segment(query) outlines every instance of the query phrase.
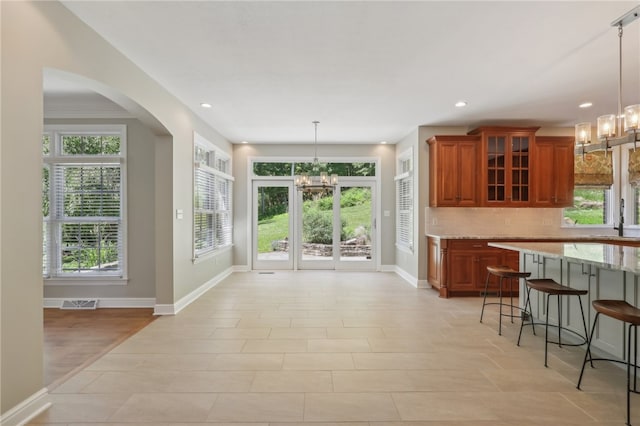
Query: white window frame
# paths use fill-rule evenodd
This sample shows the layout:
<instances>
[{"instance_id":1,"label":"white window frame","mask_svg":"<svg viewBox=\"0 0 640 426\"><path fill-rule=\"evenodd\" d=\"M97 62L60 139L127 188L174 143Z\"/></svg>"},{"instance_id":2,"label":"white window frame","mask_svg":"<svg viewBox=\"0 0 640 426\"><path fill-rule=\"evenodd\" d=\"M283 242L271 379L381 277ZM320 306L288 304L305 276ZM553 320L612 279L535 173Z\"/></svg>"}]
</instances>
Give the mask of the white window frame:
<instances>
[{"instance_id":1,"label":"white window frame","mask_svg":"<svg viewBox=\"0 0 640 426\"><path fill-rule=\"evenodd\" d=\"M413 170L414 160L412 147L398 155L396 165L396 175L394 179L396 183L396 247L400 250L413 253L414 249L414 202L413 179Z\"/></svg>"},{"instance_id":2,"label":"white window frame","mask_svg":"<svg viewBox=\"0 0 640 426\"><path fill-rule=\"evenodd\" d=\"M50 183L49 192L49 217L43 218L43 277L46 285L125 285L128 279L127 254L127 172L126 162L127 148L127 125L104 125L44 125L44 135L49 135L49 155L43 155L43 167L48 167ZM112 271L82 272L63 272L60 257L60 227L66 220L55 206L56 200L59 196L54 183L54 176L53 169L57 166L67 166L70 165L120 165L120 215L118 219L108 218L106 222L116 223L120 224L120 252L119 257L120 269ZM116 135L120 137L120 154L110 155L71 155L63 153L62 137L67 135L106 136ZM100 218L73 218L77 223L101 221Z\"/></svg>"},{"instance_id":3,"label":"white window frame","mask_svg":"<svg viewBox=\"0 0 640 426\"><path fill-rule=\"evenodd\" d=\"M215 255L233 246L233 191L232 160L231 156L194 131L193 146L193 198L192 207L193 211L192 232L193 262ZM197 221L200 214L212 215L210 225L204 229L210 233L207 237L208 243L205 247L198 247ZM198 205L197 196L200 192L208 193L211 200L218 200L213 207L208 209ZM219 218L223 216L227 218L226 222L221 223ZM223 185L226 191L219 192L219 185ZM222 243L218 242L221 237L223 239ZM206 181L214 183L209 185Z\"/></svg>"}]
</instances>

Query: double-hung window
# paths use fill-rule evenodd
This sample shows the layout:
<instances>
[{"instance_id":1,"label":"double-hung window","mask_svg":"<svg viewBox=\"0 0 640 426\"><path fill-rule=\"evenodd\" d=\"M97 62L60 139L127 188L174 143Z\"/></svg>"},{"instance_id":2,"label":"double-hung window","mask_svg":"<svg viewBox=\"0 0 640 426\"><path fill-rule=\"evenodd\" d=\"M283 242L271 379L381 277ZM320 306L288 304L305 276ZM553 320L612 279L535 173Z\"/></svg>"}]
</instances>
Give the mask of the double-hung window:
<instances>
[{"instance_id":1,"label":"double-hung window","mask_svg":"<svg viewBox=\"0 0 640 426\"><path fill-rule=\"evenodd\" d=\"M397 175L395 176L396 186L396 247L413 252L413 169L412 165L413 161L412 150L410 149L401 154L398 158L397 165Z\"/></svg>"},{"instance_id":2,"label":"double-hung window","mask_svg":"<svg viewBox=\"0 0 640 426\"><path fill-rule=\"evenodd\" d=\"M63 126L45 126L43 141L43 272L44 278L59 279L94 279L99 278L126 279L126 165L126 125L85 126Z\"/></svg>"},{"instance_id":3,"label":"double-hung window","mask_svg":"<svg viewBox=\"0 0 640 426\"><path fill-rule=\"evenodd\" d=\"M231 172L231 160L229 156L217 148L211 143L196 133L194 139L194 201L193 205L194 229L194 260L220 249L232 246L232 201L233 179Z\"/></svg>"}]
</instances>

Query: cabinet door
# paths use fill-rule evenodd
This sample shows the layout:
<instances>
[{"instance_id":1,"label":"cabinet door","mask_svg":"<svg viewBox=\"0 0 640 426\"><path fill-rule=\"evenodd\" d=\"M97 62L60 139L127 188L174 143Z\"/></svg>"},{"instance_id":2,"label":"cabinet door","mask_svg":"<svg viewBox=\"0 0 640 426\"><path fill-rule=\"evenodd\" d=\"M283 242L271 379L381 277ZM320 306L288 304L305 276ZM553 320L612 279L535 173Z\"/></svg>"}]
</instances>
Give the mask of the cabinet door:
<instances>
[{"instance_id":1,"label":"cabinet door","mask_svg":"<svg viewBox=\"0 0 640 426\"><path fill-rule=\"evenodd\" d=\"M574 149L573 138L567 137L541 137L536 140L534 151L535 155L534 200L533 204L537 207L564 207L573 205L574 175Z\"/></svg>"},{"instance_id":2,"label":"cabinet door","mask_svg":"<svg viewBox=\"0 0 640 426\"><path fill-rule=\"evenodd\" d=\"M477 182L478 182L478 144L474 142L465 142L459 144L458 148L457 175L456 177L458 189L458 206L478 206L479 194Z\"/></svg>"},{"instance_id":3,"label":"cabinet door","mask_svg":"<svg viewBox=\"0 0 640 426\"><path fill-rule=\"evenodd\" d=\"M438 206L457 206L460 197L459 192L459 151L459 146L457 142L441 142L438 147L438 164L437 166L439 171L436 177L437 180Z\"/></svg>"},{"instance_id":4,"label":"cabinet door","mask_svg":"<svg viewBox=\"0 0 640 426\"><path fill-rule=\"evenodd\" d=\"M475 256L474 252L452 251L449 256L450 262L449 266L450 274L449 290L454 293L461 291L472 291L476 289L474 281L476 275L475 271L476 267Z\"/></svg>"}]
</instances>

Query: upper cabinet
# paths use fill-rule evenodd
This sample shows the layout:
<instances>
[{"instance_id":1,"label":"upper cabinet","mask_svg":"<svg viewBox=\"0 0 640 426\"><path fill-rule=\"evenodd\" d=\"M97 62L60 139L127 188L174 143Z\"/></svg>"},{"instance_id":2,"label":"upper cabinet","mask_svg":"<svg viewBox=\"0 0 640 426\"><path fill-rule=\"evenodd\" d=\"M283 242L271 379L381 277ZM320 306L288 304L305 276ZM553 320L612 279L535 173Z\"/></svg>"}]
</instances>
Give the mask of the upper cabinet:
<instances>
[{"instance_id":1,"label":"upper cabinet","mask_svg":"<svg viewBox=\"0 0 640 426\"><path fill-rule=\"evenodd\" d=\"M538 127L480 127L463 136L435 136L429 139L429 192L430 207L454 206L515 207L561 207L573 205L573 137L535 137Z\"/></svg>"},{"instance_id":2,"label":"upper cabinet","mask_svg":"<svg viewBox=\"0 0 640 426\"><path fill-rule=\"evenodd\" d=\"M479 205L479 186L480 180L478 175L481 146L481 138L477 136L437 136L431 138L427 141L429 145L429 195L430 205L435 207L458 206L473 207Z\"/></svg>"},{"instance_id":3,"label":"upper cabinet","mask_svg":"<svg viewBox=\"0 0 640 426\"><path fill-rule=\"evenodd\" d=\"M481 127L469 133L481 135L483 148L482 159L482 202L484 206L504 207L508 206L519 207L529 206L531 199L531 185L530 152L535 136L535 131L539 128L487 127Z\"/></svg>"},{"instance_id":4,"label":"upper cabinet","mask_svg":"<svg viewBox=\"0 0 640 426\"><path fill-rule=\"evenodd\" d=\"M574 177L574 137L548 137L537 137L535 142L534 157L535 170L534 179L534 202L536 206L545 207L567 207L573 205Z\"/></svg>"}]
</instances>

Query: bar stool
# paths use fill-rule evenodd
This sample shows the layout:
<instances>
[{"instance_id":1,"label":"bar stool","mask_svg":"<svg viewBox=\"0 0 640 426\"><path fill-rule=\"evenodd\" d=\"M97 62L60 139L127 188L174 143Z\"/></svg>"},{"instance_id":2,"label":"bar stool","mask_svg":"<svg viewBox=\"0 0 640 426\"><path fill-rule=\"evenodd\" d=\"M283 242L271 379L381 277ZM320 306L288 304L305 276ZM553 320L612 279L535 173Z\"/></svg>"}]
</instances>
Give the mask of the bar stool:
<instances>
[{"instance_id":1,"label":"bar stool","mask_svg":"<svg viewBox=\"0 0 640 426\"><path fill-rule=\"evenodd\" d=\"M545 334L545 351L544 366L548 367L548 343L558 344L562 348L562 330L569 332L580 338L582 342L573 344L565 343L564 346L581 346L588 343L588 332L582 302L580 296L588 294L588 290L580 290L561 285L551 279L532 279L526 281L526 285L527 293L525 305L530 304L530 297L531 289L534 289L542 293L546 294L546 309ZM584 329L584 336L574 331L562 326L562 311L561 296L577 296L578 298ZM549 302L551 296L557 296L558 314L558 324L549 324ZM549 326L558 328L558 342L549 340L548 332ZM520 346L520 342L525 322L523 318L518 338L517 346ZM535 325L542 325L542 323L536 323L531 316L530 321L532 326L535 330Z\"/></svg>"},{"instance_id":2,"label":"bar stool","mask_svg":"<svg viewBox=\"0 0 640 426\"><path fill-rule=\"evenodd\" d=\"M508 266L502 265L497 266L487 266L487 275L485 283L483 303L480 320L482 322L485 306L490 305L500 305L499 322L499 335L501 335L502 321L502 317L505 316L510 317L513 324L513 317L520 317L522 312L526 312L526 303L525 305L525 309L523 309L513 303L513 286L514 280L518 283L520 278L526 278L530 276L531 272L520 272L515 270ZM499 279L498 288L499 302L487 302L488 287L491 275L497 276ZM510 303L503 303L503 279L509 279ZM506 306L510 308L510 313L503 313L503 306ZM518 310L518 314L514 314L514 309Z\"/></svg>"},{"instance_id":3,"label":"bar stool","mask_svg":"<svg viewBox=\"0 0 640 426\"><path fill-rule=\"evenodd\" d=\"M640 324L640 309L637 308L622 300L593 300L592 305L596 312L586 352L577 386L579 390L587 361L591 362L593 368L593 361L603 360L627 365L627 412L626 425L631 426L630 419L630 397L631 393L640 394L637 381L639 364L638 366L638 327ZM626 362L620 359L600 358L594 358L589 350L591 344L598 319L600 314L613 318L628 324L627 335L627 358ZM631 364L631 329L634 328L634 362ZM634 371L633 388L631 385L631 370L632 366Z\"/></svg>"}]
</instances>

